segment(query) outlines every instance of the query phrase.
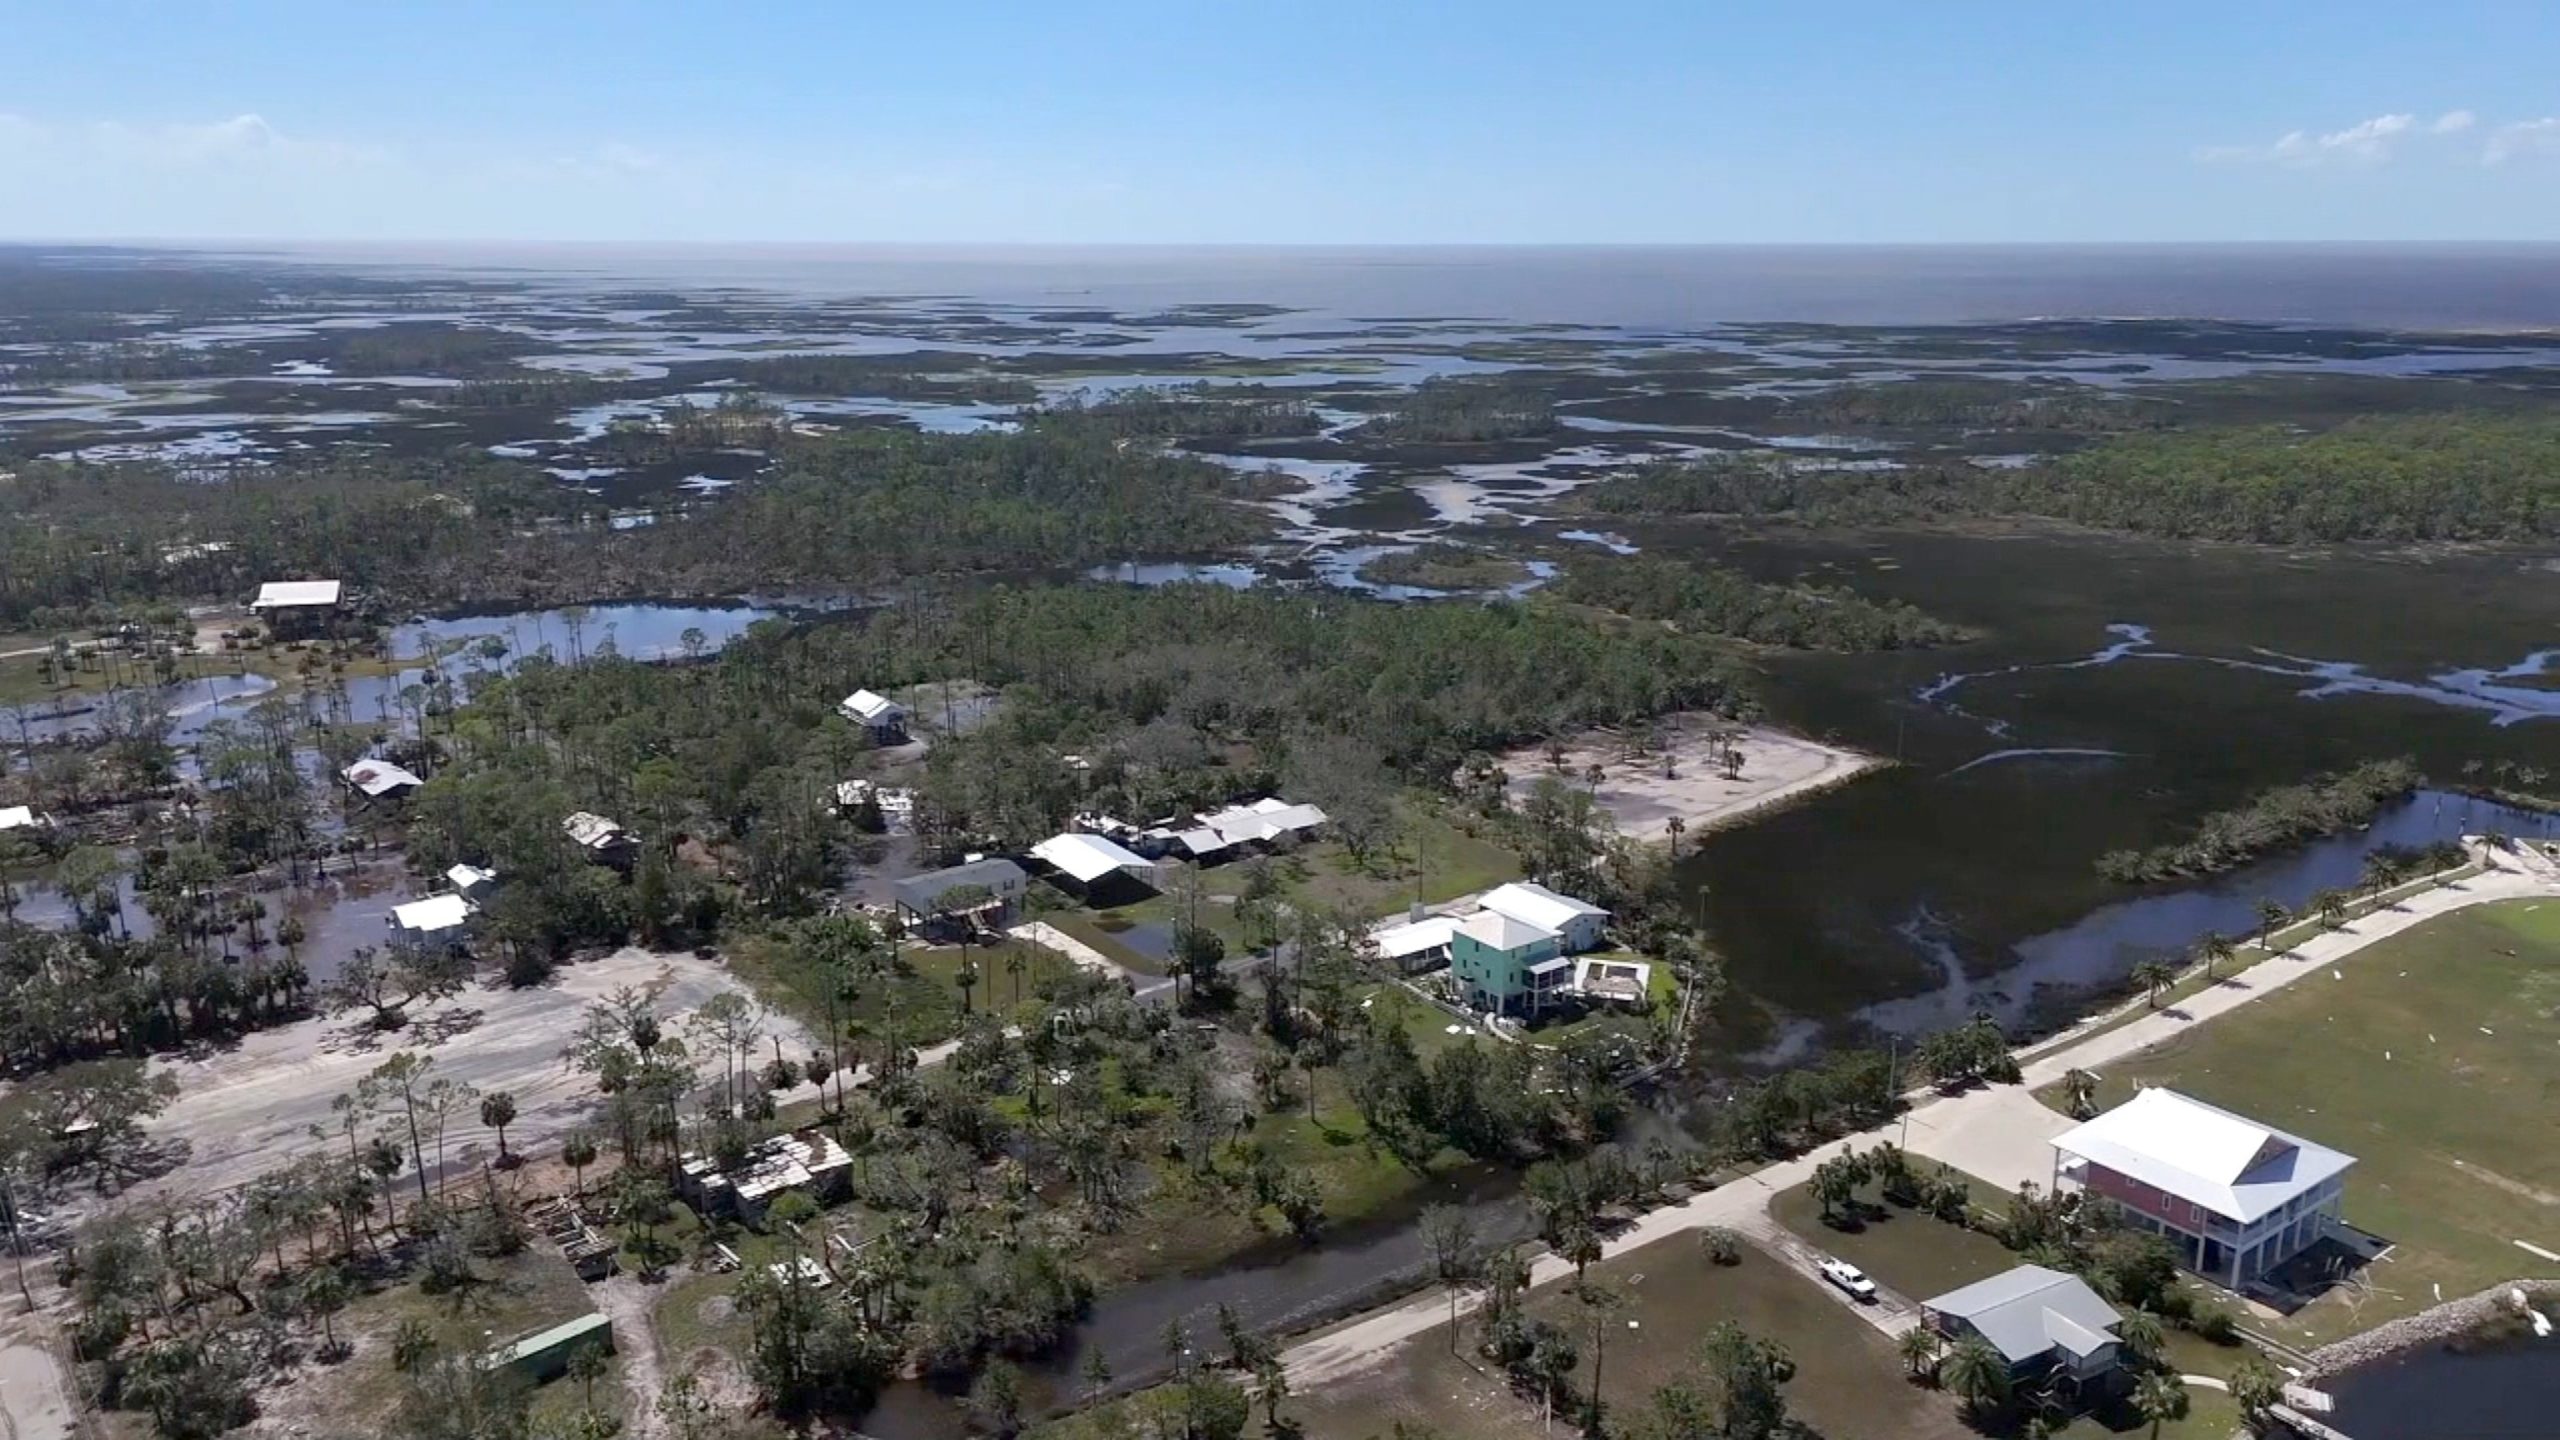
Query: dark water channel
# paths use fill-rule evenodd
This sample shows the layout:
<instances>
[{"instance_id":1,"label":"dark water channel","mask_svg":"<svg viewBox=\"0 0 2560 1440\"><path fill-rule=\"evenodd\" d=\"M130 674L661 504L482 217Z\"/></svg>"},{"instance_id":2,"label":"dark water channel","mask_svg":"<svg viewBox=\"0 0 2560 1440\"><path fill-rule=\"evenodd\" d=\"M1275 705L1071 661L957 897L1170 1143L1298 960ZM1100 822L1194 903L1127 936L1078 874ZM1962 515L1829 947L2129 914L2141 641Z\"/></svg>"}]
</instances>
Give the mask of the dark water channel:
<instances>
[{"instance_id":1,"label":"dark water channel","mask_svg":"<svg viewBox=\"0 0 2560 1440\"><path fill-rule=\"evenodd\" d=\"M2338 1406L2329 1420L2355 1440L2547 1440L2560 1435L2560 1339L2517 1338L2465 1348L2433 1347L2354 1369L2329 1384Z\"/></svg>"},{"instance_id":2,"label":"dark water channel","mask_svg":"<svg viewBox=\"0 0 2560 1440\"><path fill-rule=\"evenodd\" d=\"M1103 1353L1118 1388L1135 1388L1161 1378L1168 1368L1163 1342L1169 1324L1180 1321L1197 1353L1222 1353L1215 1313L1222 1302L1258 1332L1275 1333L1299 1329L1409 1292L1424 1283L1429 1262L1419 1230L1419 1202L1407 1211L1329 1233L1313 1246L1276 1240L1262 1251L1216 1273L1162 1278L1101 1295L1067 1346L1027 1369L1034 1400L1040 1405L1071 1404L1082 1396L1082 1370L1093 1350ZM859 1423L862 1431L881 1440L945 1440L964 1431L956 1399L918 1382L894 1385ZM1500 1245L1530 1235L1535 1227L1508 1174L1477 1174L1433 1200L1469 1209L1485 1242Z\"/></svg>"},{"instance_id":3,"label":"dark water channel","mask_svg":"<svg viewBox=\"0 0 2560 1440\"><path fill-rule=\"evenodd\" d=\"M2322 840L2205 882L2100 907L2067 927L2029 937L2011 948L2012 963L1987 976L1968 975L1959 952L1925 908L1905 923L1904 936L1941 965L1945 980L1937 990L1863 1006L1856 1017L1885 1031L1908 1036L1951 1027L1984 1010L2009 1027L2048 1028L2072 1018L2094 997L2124 984L2134 968L2149 960L2182 958L2211 932L2238 938L2256 930L2258 904L2271 898L2298 913L2322 891L2347 887L2361 878L2367 857L2385 848L2414 849L2471 834L2541 835L2560 817L2508 807L2456 793L2424 791L2388 809L2364 831Z\"/></svg>"},{"instance_id":4,"label":"dark water channel","mask_svg":"<svg viewBox=\"0 0 2560 1440\"><path fill-rule=\"evenodd\" d=\"M1687 866L1734 982L1802 1030L1868 1019L1921 1024L1955 966L1966 998L2025 1006L2039 977L2080 985L2208 929L2243 930L2238 907L2269 894L2288 902L2349 878L2366 840L2317 848L2173 897L2102 880L2095 863L2107 851L2157 845L2264 791L2380 757L2409 756L2440 784L2503 761L2560 773L2560 698L2540 672L2560 632L2560 576L2540 553L2297 556L2068 534L1748 534L1675 527L1629 527L1648 553L1696 554L1768 579L1808 579L1911 604L1977 631L1979 639L1954 649L1881 655L1783 654L1764 663L1768 708L1777 722L1902 763L1784 811L1703 839ZM2457 816L2431 798L2390 818L2383 838L2402 844L2470 828L2536 833L2540 820Z\"/></svg>"}]
</instances>

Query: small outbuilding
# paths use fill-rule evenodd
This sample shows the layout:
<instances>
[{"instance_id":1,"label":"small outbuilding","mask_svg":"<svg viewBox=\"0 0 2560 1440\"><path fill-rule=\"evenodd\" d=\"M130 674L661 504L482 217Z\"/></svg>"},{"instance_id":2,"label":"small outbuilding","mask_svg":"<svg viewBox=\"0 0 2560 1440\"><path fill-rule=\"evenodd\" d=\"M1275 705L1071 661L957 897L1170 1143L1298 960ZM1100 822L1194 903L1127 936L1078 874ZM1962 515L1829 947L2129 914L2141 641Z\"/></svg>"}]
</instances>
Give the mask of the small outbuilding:
<instances>
[{"instance_id":1,"label":"small outbuilding","mask_svg":"<svg viewBox=\"0 0 2560 1440\"><path fill-rule=\"evenodd\" d=\"M41 830L47 826L47 820L27 805L0 807L0 834L24 830Z\"/></svg>"},{"instance_id":2,"label":"small outbuilding","mask_svg":"<svg viewBox=\"0 0 2560 1440\"><path fill-rule=\"evenodd\" d=\"M348 786L369 801L403 798L424 785L422 779L404 768L385 760L367 759L352 763L340 773Z\"/></svg>"},{"instance_id":3,"label":"small outbuilding","mask_svg":"<svg viewBox=\"0 0 2560 1440\"><path fill-rule=\"evenodd\" d=\"M528 1335L489 1352L484 1361L488 1370L509 1372L537 1385L567 1374L572 1359L583 1350L596 1349L609 1353L615 1348L610 1318L602 1313L595 1313Z\"/></svg>"},{"instance_id":4,"label":"small outbuilding","mask_svg":"<svg viewBox=\"0 0 2560 1440\"><path fill-rule=\"evenodd\" d=\"M445 872L446 882L456 894L476 904L484 900L496 888L497 876L494 870L465 863L456 863Z\"/></svg>"},{"instance_id":5,"label":"small outbuilding","mask_svg":"<svg viewBox=\"0 0 2560 1440\"><path fill-rule=\"evenodd\" d=\"M867 730L875 744L886 746L902 744L908 740L911 713L908 707L868 689L860 689L841 701L838 708L844 716Z\"/></svg>"}]
</instances>

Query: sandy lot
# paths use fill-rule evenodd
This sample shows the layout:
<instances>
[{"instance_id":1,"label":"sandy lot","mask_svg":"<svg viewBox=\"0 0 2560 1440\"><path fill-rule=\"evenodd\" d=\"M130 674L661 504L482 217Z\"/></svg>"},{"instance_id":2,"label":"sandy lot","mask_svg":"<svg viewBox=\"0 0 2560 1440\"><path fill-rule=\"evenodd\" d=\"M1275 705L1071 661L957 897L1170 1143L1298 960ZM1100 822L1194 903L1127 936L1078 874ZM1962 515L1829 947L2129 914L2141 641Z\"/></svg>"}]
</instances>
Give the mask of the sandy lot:
<instances>
[{"instance_id":1,"label":"sandy lot","mask_svg":"<svg viewBox=\"0 0 2560 1440\"><path fill-rule=\"evenodd\" d=\"M152 1138L183 1142L186 1160L177 1168L127 1194L215 1192L244 1183L280 1159L314 1145L312 1126L331 1127L331 1100L354 1089L366 1074L401 1049L420 1049L434 1058L435 1075L514 1094L519 1112L507 1139L516 1151L533 1151L588 1118L597 1103L592 1080L568 1067L562 1055L588 1006L626 988L662 987L656 1005L661 1015L680 1016L723 990L745 990L718 962L628 948L602 959L564 967L548 986L527 990L475 988L420 1014L401 1032L374 1034L355 1015L313 1019L249 1036L235 1047L206 1058L162 1062L181 1087L181 1096L148 1127ZM494 1137L473 1114L450 1126L445 1147L448 1172L469 1168L494 1151ZM765 1032L781 1036L785 1055L798 1060L811 1053L812 1040L797 1023L777 1014L765 1019Z\"/></svg>"},{"instance_id":2,"label":"sandy lot","mask_svg":"<svg viewBox=\"0 0 2560 1440\"><path fill-rule=\"evenodd\" d=\"M1668 739L1664 748L1643 756L1631 755L1621 736L1591 735L1566 748L1562 776L1581 786L1594 762L1603 768L1596 799L1622 833L1645 842L1668 839L1667 821L1678 818L1689 836L1739 820L1753 813L1884 765L1884 760L1765 727L1741 727L1733 744L1743 758L1737 778L1727 779L1716 724L1707 717L1690 717ZM1550 752L1541 746L1511 752L1502 757L1515 806L1541 777L1556 773Z\"/></svg>"}]
</instances>

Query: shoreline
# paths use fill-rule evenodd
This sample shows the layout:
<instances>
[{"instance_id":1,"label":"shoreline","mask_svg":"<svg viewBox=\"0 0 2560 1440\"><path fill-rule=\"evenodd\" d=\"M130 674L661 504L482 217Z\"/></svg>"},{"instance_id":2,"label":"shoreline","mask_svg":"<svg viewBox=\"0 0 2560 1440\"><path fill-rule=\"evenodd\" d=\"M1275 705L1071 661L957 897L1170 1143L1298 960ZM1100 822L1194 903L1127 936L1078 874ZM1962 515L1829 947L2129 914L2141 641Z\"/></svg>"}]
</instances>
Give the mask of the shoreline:
<instances>
[{"instance_id":1,"label":"shoreline","mask_svg":"<svg viewBox=\"0 0 2560 1440\"><path fill-rule=\"evenodd\" d=\"M2538 1304L2560 1305L2560 1278L2522 1278L2499 1283L2472 1295L2447 1301L2415 1314L2395 1319L2309 1352L2305 1381L2317 1381L2465 1338L2517 1309L2510 1297L2521 1290L2529 1310Z\"/></svg>"}]
</instances>

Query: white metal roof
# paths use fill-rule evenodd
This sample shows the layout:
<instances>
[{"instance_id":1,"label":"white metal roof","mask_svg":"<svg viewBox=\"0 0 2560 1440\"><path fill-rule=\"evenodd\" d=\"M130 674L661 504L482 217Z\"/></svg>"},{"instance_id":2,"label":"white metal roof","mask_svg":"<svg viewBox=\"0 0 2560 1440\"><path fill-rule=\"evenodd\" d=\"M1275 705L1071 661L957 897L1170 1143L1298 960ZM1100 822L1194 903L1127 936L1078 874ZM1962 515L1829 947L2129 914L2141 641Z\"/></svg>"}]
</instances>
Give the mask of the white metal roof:
<instances>
[{"instance_id":1,"label":"white metal roof","mask_svg":"<svg viewBox=\"0 0 2560 1440\"><path fill-rule=\"evenodd\" d=\"M23 805L0 808L0 831L33 827L38 823L31 807Z\"/></svg>"},{"instance_id":2,"label":"white metal roof","mask_svg":"<svg viewBox=\"0 0 2560 1440\"><path fill-rule=\"evenodd\" d=\"M497 877L493 870L464 863L456 863L445 872L446 881L458 891L468 891L493 883Z\"/></svg>"},{"instance_id":3,"label":"white metal roof","mask_svg":"<svg viewBox=\"0 0 2560 1440\"><path fill-rule=\"evenodd\" d=\"M342 582L335 580L313 580L307 581L267 582L262 584L251 608L264 609L336 605L341 598Z\"/></svg>"},{"instance_id":4,"label":"white metal roof","mask_svg":"<svg viewBox=\"0 0 2560 1440\"><path fill-rule=\"evenodd\" d=\"M469 920L472 910L468 902L459 894L441 894L397 905L392 910L393 923L401 929L420 934L433 934L463 926Z\"/></svg>"},{"instance_id":5,"label":"white metal roof","mask_svg":"<svg viewBox=\"0 0 2560 1440\"><path fill-rule=\"evenodd\" d=\"M2103 1166L2243 1224L2261 1217L2355 1164L2352 1157L2163 1088L2145 1088L2126 1103L2068 1131L2053 1142L2058 1150Z\"/></svg>"},{"instance_id":6,"label":"white metal roof","mask_svg":"<svg viewBox=\"0 0 2560 1440\"><path fill-rule=\"evenodd\" d=\"M342 776L348 784L370 798L377 798L394 790L418 787L424 783L421 779L404 768L383 760L369 759L355 762L342 770Z\"/></svg>"},{"instance_id":7,"label":"white metal roof","mask_svg":"<svg viewBox=\"0 0 2560 1440\"><path fill-rule=\"evenodd\" d=\"M1494 949L1506 951L1517 950L1544 941L1557 941L1560 937L1557 931L1498 911L1487 909L1470 914L1458 923L1458 931Z\"/></svg>"},{"instance_id":8,"label":"white metal roof","mask_svg":"<svg viewBox=\"0 0 2560 1440\"><path fill-rule=\"evenodd\" d=\"M1535 883L1513 881L1486 893L1479 902L1483 908L1559 934L1574 919L1585 916L1607 916L1606 910L1578 899L1560 894Z\"/></svg>"},{"instance_id":9,"label":"white metal roof","mask_svg":"<svg viewBox=\"0 0 2560 1440\"><path fill-rule=\"evenodd\" d=\"M1081 882L1089 883L1115 871L1122 871L1151 882L1158 869L1153 863L1104 837L1069 831L1045 840L1032 847L1034 857Z\"/></svg>"},{"instance_id":10,"label":"white metal roof","mask_svg":"<svg viewBox=\"0 0 2560 1440\"><path fill-rule=\"evenodd\" d=\"M1416 921L1386 926L1373 931L1372 939L1381 958L1396 960L1450 946L1459 923L1451 917L1435 916Z\"/></svg>"},{"instance_id":11,"label":"white metal roof","mask_svg":"<svg viewBox=\"0 0 2560 1440\"><path fill-rule=\"evenodd\" d=\"M845 714L866 724L878 724L909 714L907 708L884 696L862 688L844 699L839 708Z\"/></svg>"},{"instance_id":12,"label":"white metal roof","mask_svg":"<svg viewBox=\"0 0 2560 1440\"><path fill-rule=\"evenodd\" d=\"M1964 1319L2013 1364L2027 1362L2059 1346L2083 1359L2116 1340L2111 1330L2122 1318L2078 1276L2035 1265L2022 1265L1924 1302L1931 1311Z\"/></svg>"}]
</instances>

